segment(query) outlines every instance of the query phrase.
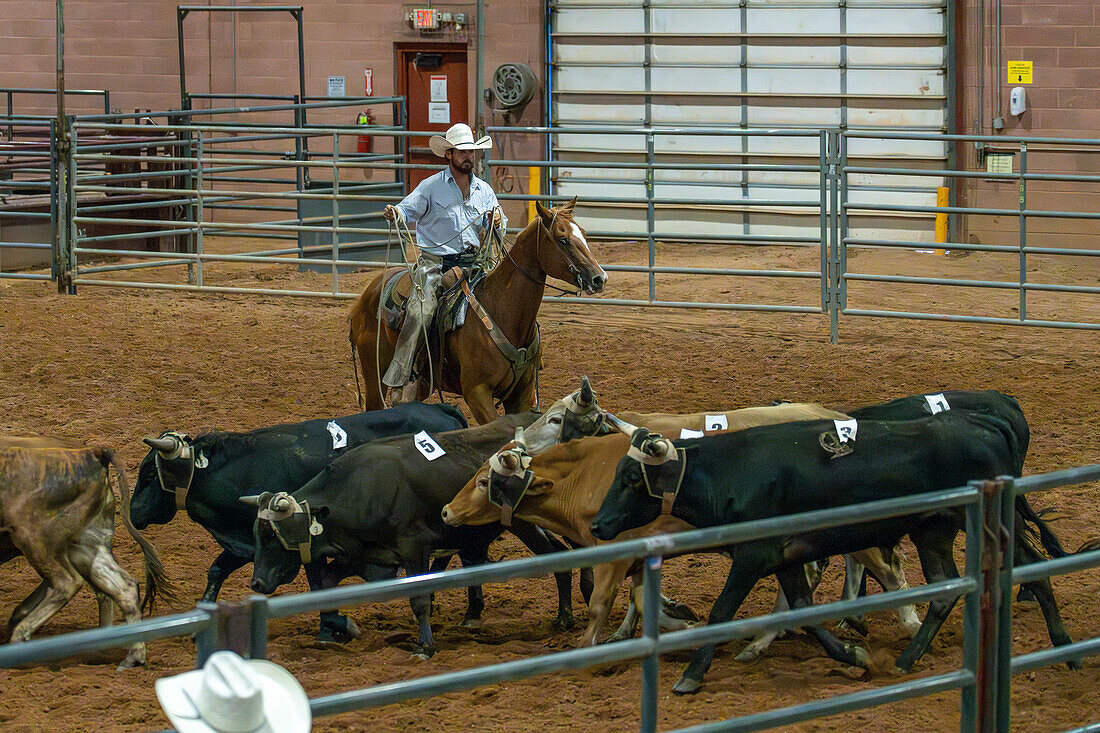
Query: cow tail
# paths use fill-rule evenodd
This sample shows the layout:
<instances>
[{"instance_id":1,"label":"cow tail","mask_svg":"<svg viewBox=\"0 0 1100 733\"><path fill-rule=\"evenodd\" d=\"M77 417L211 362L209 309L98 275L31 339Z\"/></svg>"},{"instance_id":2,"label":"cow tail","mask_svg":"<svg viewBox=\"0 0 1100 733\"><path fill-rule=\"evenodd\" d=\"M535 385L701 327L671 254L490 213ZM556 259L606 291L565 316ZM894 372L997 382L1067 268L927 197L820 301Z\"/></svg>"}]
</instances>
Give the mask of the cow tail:
<instances>
[{"instance_id":1,"label":"cow tail","mask_svg":"<svg viewBox=\"0 0 1100 733\"><path fill-rule=\"evenodd\" d=\"M176 589L168 577L155 546L141 535L132 523L130 515L130 505L131 495L125 476L123 467L111 449L104 447L101 451L105 469L108 464L114 468L118 477L118 483L121 500L121 518L124 526L130 535L141 548L144 560L146 579L146 592L141 601L141 607L152 613L157 595L169 603L177 601Z\"/></svg>"},{"instance_id":2,"label":"cow tail","mask_svg":"<svg viewBox=\"0 0 1100 733\"><path fill-rule=\"evenodd\" d=\"M1041 518L1040 513L1035 511L1031 506L1024 495L1017 495L1015 503L1015 507L1018 515L1025 521L1020 529L1033 540L1037 540L1052 558L1064 557L1070 554L1063 546L1060 541L1051 529L1048 522Z\"/></svg>"},{"instance_id":3,"label":"cow tail","mask_svg":"<svg viewBox=\"0 0 1100 733\"><path fill-rule=\"evenodd\" d=\"M1084 543L1078 548L1077 553L1096 550L1100 549L1100 536L1089 540Z\"/></svg>"}]
</instances>

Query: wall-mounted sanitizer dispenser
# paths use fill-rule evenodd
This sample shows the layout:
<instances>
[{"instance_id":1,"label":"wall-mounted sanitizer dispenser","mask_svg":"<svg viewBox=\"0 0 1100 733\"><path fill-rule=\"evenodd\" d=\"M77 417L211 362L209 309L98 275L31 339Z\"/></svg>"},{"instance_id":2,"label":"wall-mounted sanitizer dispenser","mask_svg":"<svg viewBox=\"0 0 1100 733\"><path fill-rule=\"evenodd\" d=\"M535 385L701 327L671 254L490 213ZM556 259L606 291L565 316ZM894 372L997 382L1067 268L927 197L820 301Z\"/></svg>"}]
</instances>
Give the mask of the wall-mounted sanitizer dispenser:
<instances>
[{"instance_id":1,"label":"wall-mounted sanitizer dispenser","mask_svg":"<svg viewBox=\"0 0 1100 733\"><path fill-rule=\"evenodd\" d=\"M1017 116L1022 115L1026 110L1026 99L1025 88L1021 86L1013 87L1010 93L1010 113Z\"/></svg>"}]
</instances>

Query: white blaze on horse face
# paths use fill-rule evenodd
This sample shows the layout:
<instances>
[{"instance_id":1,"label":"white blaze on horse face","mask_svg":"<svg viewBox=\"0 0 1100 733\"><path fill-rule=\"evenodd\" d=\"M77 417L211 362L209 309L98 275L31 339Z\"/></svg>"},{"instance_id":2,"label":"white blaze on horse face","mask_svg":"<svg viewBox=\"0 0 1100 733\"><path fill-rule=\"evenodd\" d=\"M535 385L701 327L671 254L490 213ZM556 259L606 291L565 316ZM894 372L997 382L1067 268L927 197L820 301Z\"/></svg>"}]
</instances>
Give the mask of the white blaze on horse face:
<instances>
[{"instance_id":1,"label":"white blaze on horse face","mask_svg":"<svg viewBox=\"0 0 1100 733\"><path fill-rule=\"evenodd\" d=\"M579 226L574 222L570 220L571 234L578 244L578 248L582 249L597 266L600 271L600 276L606 281L607 275L603 268L597 264L595 258L592 253L585 237Z\"/></svg>"}]
</instances>

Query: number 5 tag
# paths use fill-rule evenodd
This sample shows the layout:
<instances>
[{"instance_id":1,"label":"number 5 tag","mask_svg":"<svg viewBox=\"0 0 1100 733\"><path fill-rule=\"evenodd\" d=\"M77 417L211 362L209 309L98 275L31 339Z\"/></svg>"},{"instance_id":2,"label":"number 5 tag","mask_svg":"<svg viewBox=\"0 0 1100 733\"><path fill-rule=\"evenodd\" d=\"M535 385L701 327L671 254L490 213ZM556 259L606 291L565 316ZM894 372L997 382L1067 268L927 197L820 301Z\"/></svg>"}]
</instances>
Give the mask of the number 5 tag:
<instances>
[{"instance_id":1,"label":"number 5 tag","mask_svg":"<svg viewBox=\"0 0 1100 733\"><path fill-rule=\"evenodd\" d=\"M416 448L428 461L432 461L446 454L442 448L427 432L422 430L414 435L414 444Z\"/></svg>"}]
</instances>

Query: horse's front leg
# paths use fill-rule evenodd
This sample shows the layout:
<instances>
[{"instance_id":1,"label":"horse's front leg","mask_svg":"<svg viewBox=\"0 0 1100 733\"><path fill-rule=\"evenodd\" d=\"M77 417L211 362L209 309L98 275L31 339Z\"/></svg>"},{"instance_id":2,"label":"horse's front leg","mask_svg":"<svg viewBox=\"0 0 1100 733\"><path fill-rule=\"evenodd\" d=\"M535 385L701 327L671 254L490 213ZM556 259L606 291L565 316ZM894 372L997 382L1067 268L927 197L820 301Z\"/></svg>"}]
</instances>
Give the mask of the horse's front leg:
<instances>
[{"instance_id":1,"label":"horse's front leg","mask_svg":"<svg viewBox=\"0 0 1100 733\"><path fill-rule=\"evenodd\" d=\"M495 406L491 387L486 383L479 383L467 389L464 389L462 395L476 422L481 426L497 418L498 414Z\"/></svg>"}]
</instances>

